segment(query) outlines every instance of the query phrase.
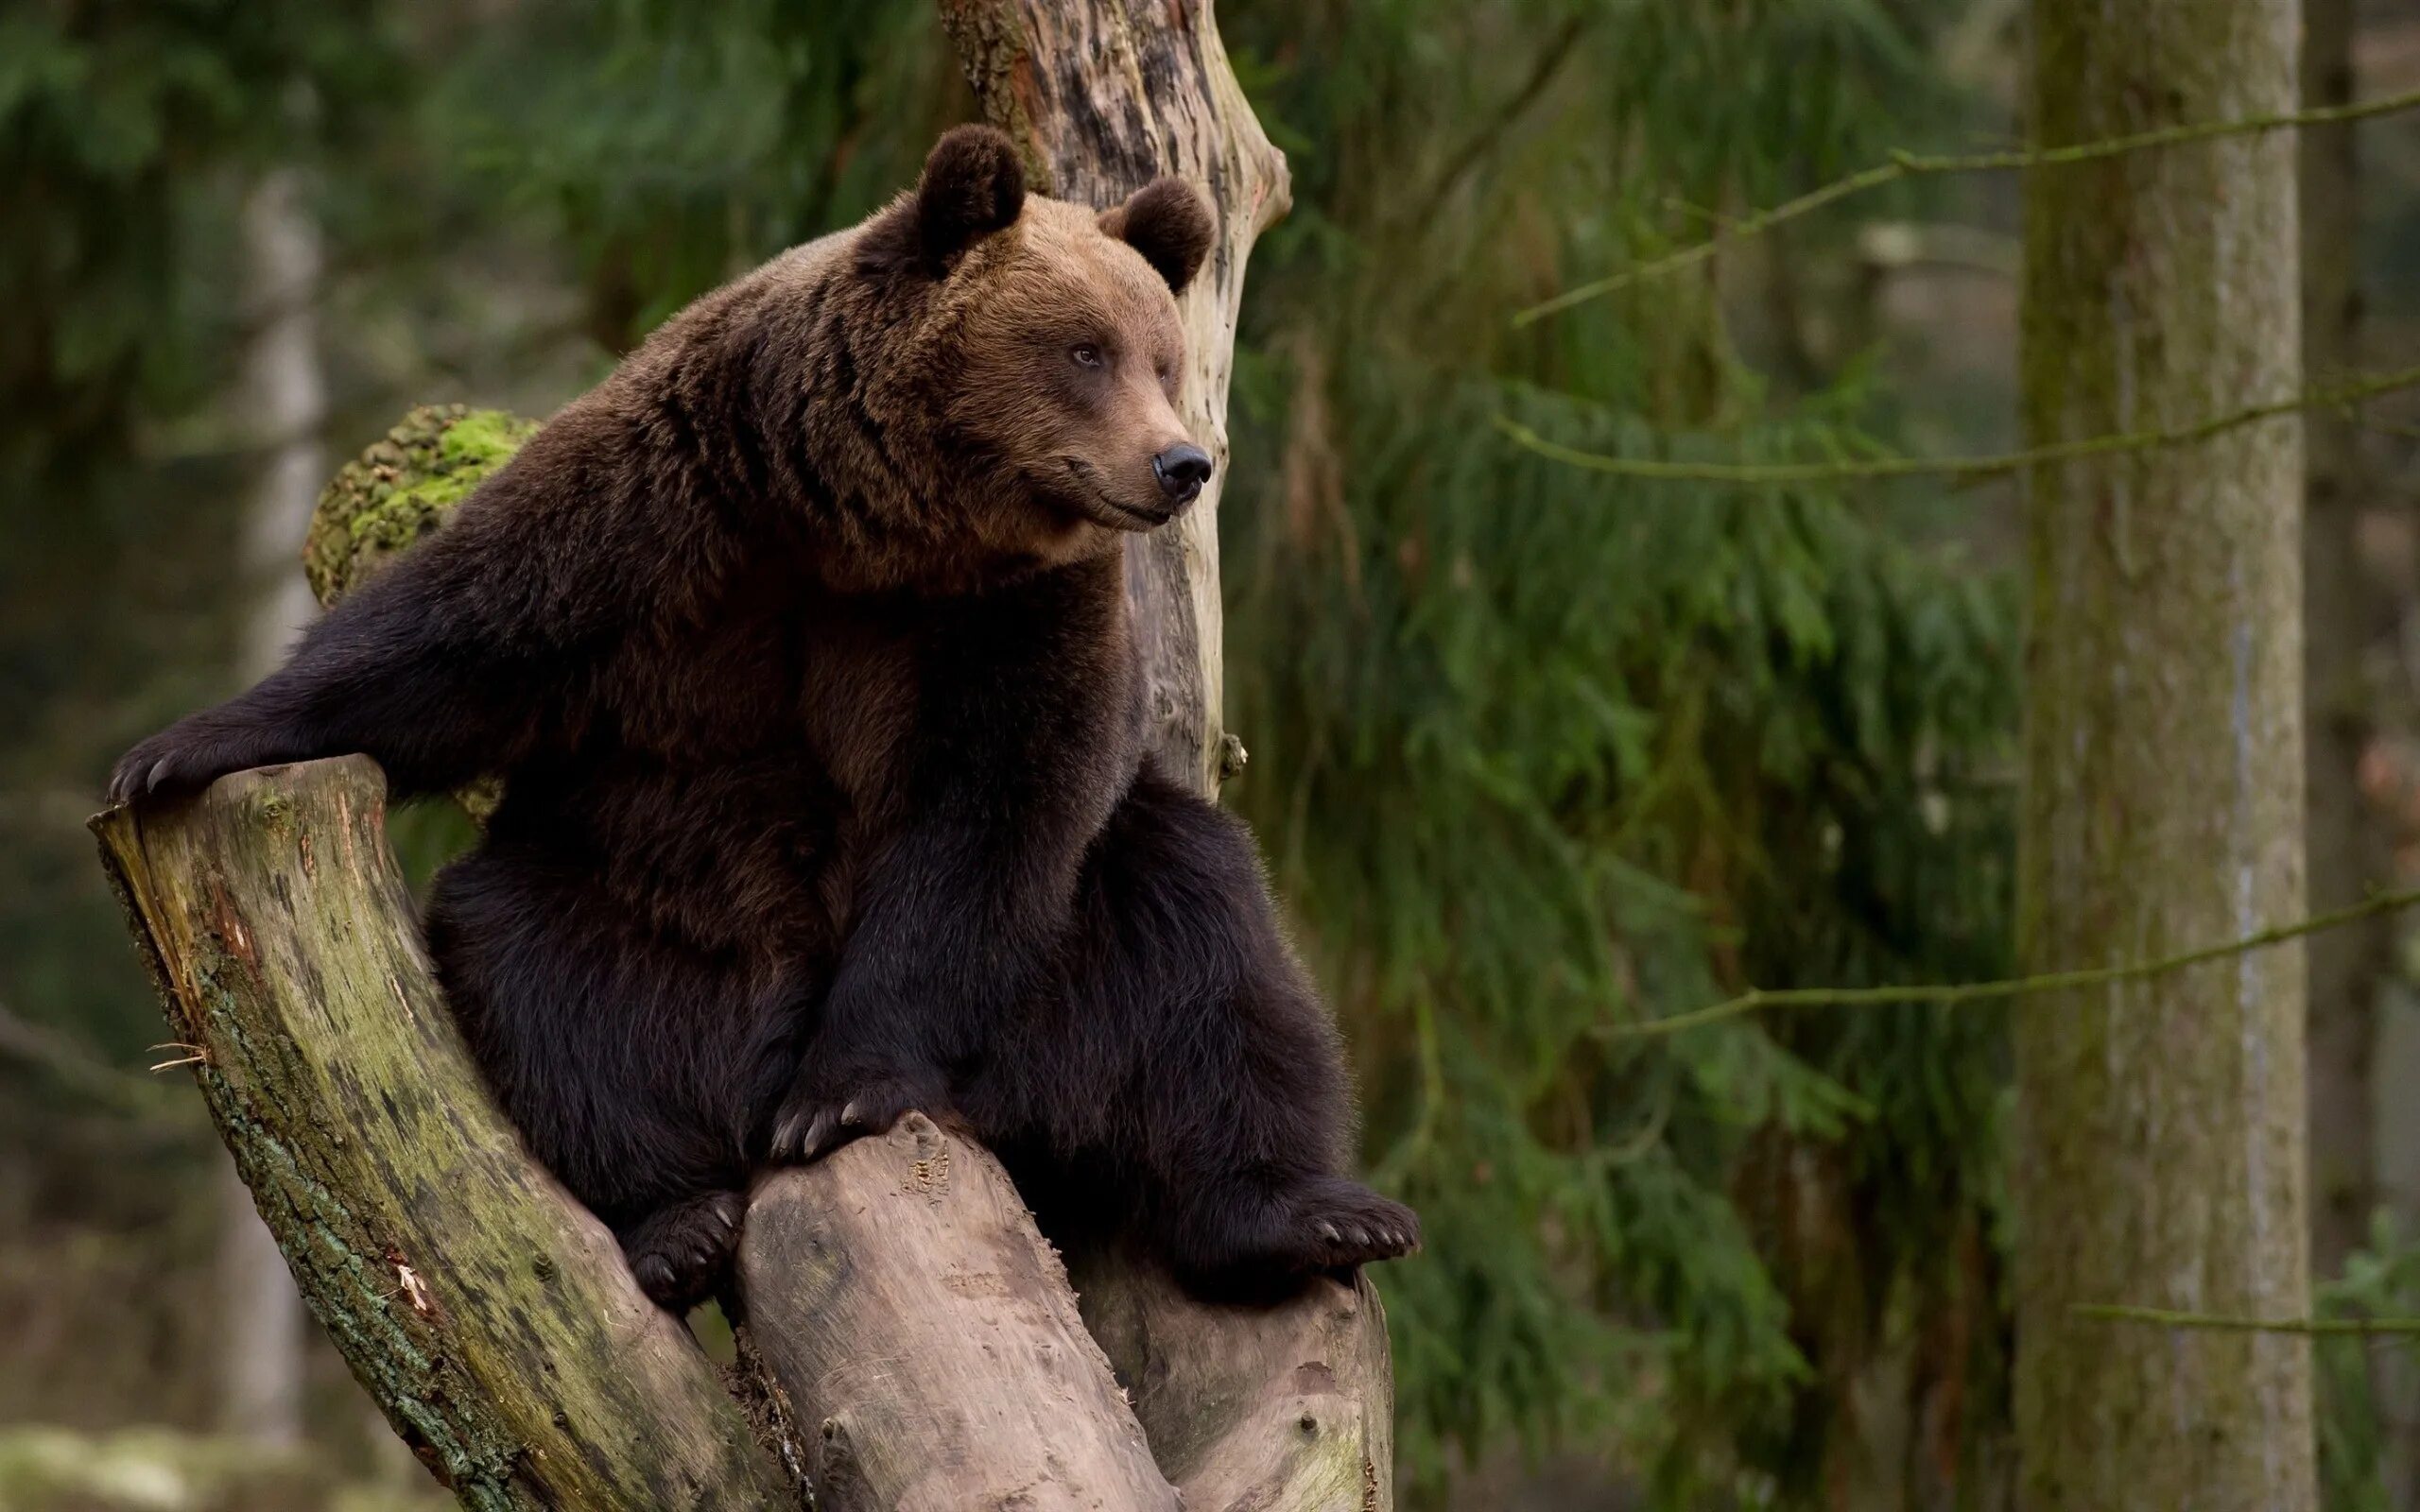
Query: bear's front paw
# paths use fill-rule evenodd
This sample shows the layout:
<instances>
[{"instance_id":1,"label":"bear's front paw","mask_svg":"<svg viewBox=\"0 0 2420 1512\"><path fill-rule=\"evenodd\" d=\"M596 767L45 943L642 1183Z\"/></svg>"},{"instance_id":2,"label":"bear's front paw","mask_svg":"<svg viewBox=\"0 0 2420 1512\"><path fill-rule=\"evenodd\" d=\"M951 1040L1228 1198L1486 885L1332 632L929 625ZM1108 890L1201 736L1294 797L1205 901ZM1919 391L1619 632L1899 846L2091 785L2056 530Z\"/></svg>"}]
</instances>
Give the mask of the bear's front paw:
<instances>
[{"instance_id":1,"label":"bear's front paw","mask_svg":"<svg viewBox=\"0 0 2420 1512\"><path fill-rule=\"evenodd\" d=\"M112 803L122 803L148 796L165 796L198 791L223 775L271 762L265 744L253 731L222 726L204 714L187 717L133 747L115 764L107 791Z\"/></svg>"},{"instance_id":2,"label":"bear's front paw","mask_svg":"<svg viewBox=\"0 0 2420 1512\"><path fill-rule=\"evenodd\" d=\"M643 1291L660 1306L680 1314L713 1294L728 1274L744 1219L747 1199L736 1191L708 1193L658 1211L624 1236L625 1257Z\"/></svg>"},{"instance_id":3,"label":"bear's front paw","mask_svg":"<svg viewBox=\"0 0 2420 1512\"><path fill-rule=\"evenodd\" d=\"M937 1116L944 1110L945 1093L942 1075L928 1069L852 1065L817 1065L810 1051L809 1063L775 1115L770 1150L775 1160L809 1162L856 1137L884 1134L910 1109Z\"/></svg>"}]
</instances>

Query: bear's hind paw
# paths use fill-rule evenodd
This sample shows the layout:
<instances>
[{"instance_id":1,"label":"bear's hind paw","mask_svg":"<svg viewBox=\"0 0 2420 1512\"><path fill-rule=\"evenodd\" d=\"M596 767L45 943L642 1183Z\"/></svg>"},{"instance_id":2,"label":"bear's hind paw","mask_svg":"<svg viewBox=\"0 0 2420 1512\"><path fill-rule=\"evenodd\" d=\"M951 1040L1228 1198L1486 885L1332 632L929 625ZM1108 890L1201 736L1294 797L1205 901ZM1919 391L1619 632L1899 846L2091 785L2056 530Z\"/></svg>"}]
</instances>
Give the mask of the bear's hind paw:
<instances>
[{"instance_id":1,"label":"bear's hind paw","mask_svg":"<svg viewBox=\"0 0 2420 1512\"><path fill-rule=\"evenodd\" d=\"M1339 1268L1396 1259L1418 1250L1423 1241L1420 1220L1410 1209L1352 1181L1336 1178L1317 1183L1295 1196L1288 1221L1293 1261L1303 1269Z\"/></svg>"}]
</instances>

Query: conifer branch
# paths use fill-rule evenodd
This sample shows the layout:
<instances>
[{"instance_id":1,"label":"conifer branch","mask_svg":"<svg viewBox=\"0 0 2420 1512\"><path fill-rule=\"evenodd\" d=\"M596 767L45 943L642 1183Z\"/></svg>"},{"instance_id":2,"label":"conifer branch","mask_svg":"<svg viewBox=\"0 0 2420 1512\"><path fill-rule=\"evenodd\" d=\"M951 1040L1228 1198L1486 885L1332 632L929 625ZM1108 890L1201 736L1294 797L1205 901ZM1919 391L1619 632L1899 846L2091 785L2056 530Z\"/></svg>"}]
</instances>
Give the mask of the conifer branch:
<instances>
[{"instance_id":1,"label":"conifer branch","mask_svg":"<svg viewBox=\"0 0 2420 1512\"><path fill-rule=\"evenodd\" d=\"M1770 463L1728 463L1623 457L1570 447L1545 438L1527 425L1499 413L1494 422L1513 443L1552 460L1611 475L1653 481L1770 486L1937 476L1967 481L2016 472L2031 467L2136 450L2150 450L2201 441L2254 423L2308 409L2349 407L2383 394L2420 386L2420 365L2375 375L2228 412L2186 426L2082 438L2008 453L1953 457L1880 457L1849 460Z\"/></svg>"},{"instance_id":2,"label":"conifer branch","mask_svg":"<svg viewBox=\"0 0 2420 1512\"><path fill-rule=\"evenodd\" d=\"M1522 83L1476 131L1471 134L1448 159L1446 166L1426 191L1411 201L1418 209L1406 224L1415 226L1430 223L1438 217L1444 202L1498 141L1547 90L1557 75L1575 55L1575 46L1597 18L1585 10L1570 18L1546 43Z\"/></svg>"},{"instance_id":3,"label":"conifer branch","mask_svg":"<svg viewBox=\"0 0 2420 1512\"><path fill-rule=\"evenodd\" d=\"M2362 102L2216 122L2196 123L2046 149L2021 149L1965 155L1922 155L1895 149L1884 162L1732 223L1730 237L1755 235L1841 200L1910 178L1985 171L2006 171L2066 165L2103 160L2132 152L2281 129L2347 123L2420 107L2420 89ZM1637 283L1707 261L1728 238L1718 236L1572 288L1515 314L1512 322L1517 329Z\"/></svg>"},{"instance_id":4,"label":"conifer branch","mask_svg":"<svg viewBox=\"0 0 2420 1512\"><path fill-rule=\"evenodd\" d=\"M2420 1336L2420 1317L2299 1318L2258 1318L2118 1304L2078 1304L2070 1310L2079 1318L2217 1332L2282 1333L2315 1336Z\"/></svg>"},{"instance_id":5,"label":"conifer branch","mask_svg":"<svg viewBox=\"0 0 2420 1512\"><path fill-rule=\"evenodd\" d=\"M2138 980L2261 949L2420 903L2420 887L2379 893L2360 902L2237 938L2150 960L2014 978L1958 984L1899 985L1866 988L1753 988L1722 1002L1662 1019L1599 1026L1599 1037L1616 1040L1668 1035L1770 1008L1932 1005L1945 1007Z\"/></svg>"},{"instance_id":6,"label":"conifer branch","mask_svg":"<svg viewBox=\"0 0 2420 1512\"><path fill-rule=\"evenodd\" d=\"M2371 418L2355 416L2353 421L2364 429L2381 435L2411 440L2420 440L2420 426L2408 425Z\"/></svg>"}]
</instances>

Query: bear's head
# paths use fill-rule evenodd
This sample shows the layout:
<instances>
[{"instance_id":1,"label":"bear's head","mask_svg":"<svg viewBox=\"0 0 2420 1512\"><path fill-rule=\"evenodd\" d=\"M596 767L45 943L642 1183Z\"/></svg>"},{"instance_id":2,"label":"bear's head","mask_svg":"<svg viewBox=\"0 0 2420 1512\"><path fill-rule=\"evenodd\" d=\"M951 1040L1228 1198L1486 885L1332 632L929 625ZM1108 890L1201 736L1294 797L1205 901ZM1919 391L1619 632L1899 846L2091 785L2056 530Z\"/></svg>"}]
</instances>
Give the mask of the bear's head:
<instances>
[{"instance_id":1,"label":"bear's head","mask_svg":"<svg viewBox=\"0 0 2420 1512\"><path fill-rule=\"evenodd\" d=\"M1143 531L1172 519L1198 496L1214 465L1175 410L1187 352L1176 300L1200 269L1213 232L1204 199L1183 180L1162 177L1105 212L1030 194L1011 140L989 127L959 127L944 134L929 156L917 187L870 222L855 249L856 268L894 335L881 344L886 370L873 386L908 397L934 432L935 487L991 548L1030 559L1062 558L1108 545L1110 532Z\"/></svg>"}]
</instances>

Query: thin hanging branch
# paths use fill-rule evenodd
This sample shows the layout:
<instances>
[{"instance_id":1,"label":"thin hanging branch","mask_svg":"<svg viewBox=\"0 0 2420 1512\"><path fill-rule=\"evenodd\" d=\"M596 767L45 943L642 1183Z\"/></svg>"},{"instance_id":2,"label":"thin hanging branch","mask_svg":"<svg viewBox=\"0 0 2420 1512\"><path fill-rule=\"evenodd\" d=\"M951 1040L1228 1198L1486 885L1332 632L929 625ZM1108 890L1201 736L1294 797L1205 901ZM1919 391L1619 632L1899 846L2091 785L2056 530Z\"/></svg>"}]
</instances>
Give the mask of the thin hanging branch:
<instances>
[{"instance_id":1,"label":"thin hanging branch","mask_svg":"<svg viewBox=\"0 0 2420 1512\"><path fill-rule=\"evenodd\" d=\"M1417 208L1402 224L1411 226L1426 225L1437 218L1445 201L1512 126L1531 108L1574 56L1576 45L1598 18L1590 11L1570 17L1542 46L1529 74L1490 117L1458 147L1435 180L1409 201Z\"/></svg>"},{"instance_id":2,"label":"thin hanging branch","mask_svg":"<svg viewBox=\"0 0 2420 1512\"><path fill-rule=\"evenodd\" d=\"M2314 1318L2254 1318L2122 1304L2081 1304L2071 1309L2073 1315L2088 1319L2213 1332L2282 1333L2314 1336L2420 1336L2420 1317Z\"/></svg>"},{"instance_id":3,"label":"thin hanging branch","mask_svg":"<svg viewBox=\"0 0 2420 1512\"><path fill-rule=\"evenodd\" d=\"M2377 894L2364 902L2237 938L2146 961L2015 978L1960 984L1899 985L1868 988L1751 988L1729 1000L1666 1018L1599 1027L1599 1037L1617 1040L1664 1036L1772 1008L1934 1005L1943 1007L2105 985L2149 977L2272 946L2384 913L2420 904L2420 886Z\"/></svg>"},{"instance_id":4,"label":"thin hanging branch","mask_svg":"<svg viewBox=\"0 0 2420 1512\"><path fill-rule=\"evenodd\" d=\"M2189 444L2257 422L2306 410L2349 407L2388 393L2420 387L2420 365L2304 391L2291 397L2235 410L2185 426L2083 438L2004 454L1946 457L1880 457L1846 460L1771 463L1727 463L1623 457L1570 447L1545 438L1524 423L1499 414L1494 422L1513 443L1552 460L1615 476L1654 481L1760 486L1797 485L1931 476L1969 481L2085 457Z\"/></svg>"},{"instance_id":5,"label":"thin hanging branch","mask_svg":"<svg viewBox=\"0 0 2420 1512\"><path fill-rule=\"evenodd\" d=\"M169 1111L166 1093L140 1074L110 1063L74 1037L21 1017L5 1003L0 1003L0 1057L20 1061L46 1073L58 1084L117 1111L142 1118L159 1118Z\"/></svg>"},{"instance_id":6,"label":"thin hanging branch","mask_svg":"<svg viewBox=\"0 0 2420 1512\"><path fill-rule=\"evenodd\" d=\"M1965 155L1923 155L1896 150L1883 163L1822 186L1781 204L1737 220L1729 227L1730 237L1753 236L1841 200L1910 178L1971 172L2024 170L2100 161L2136 151L2311 126L2340 124L2420 108L2420 89L2350 105L2187 125L2048 149L2021 149ZM1515 314L1512 322L1517 329L1633 284L1707 261L1729 237L1716 237L1575 287Z\"/></svg>"}]
</instances>

